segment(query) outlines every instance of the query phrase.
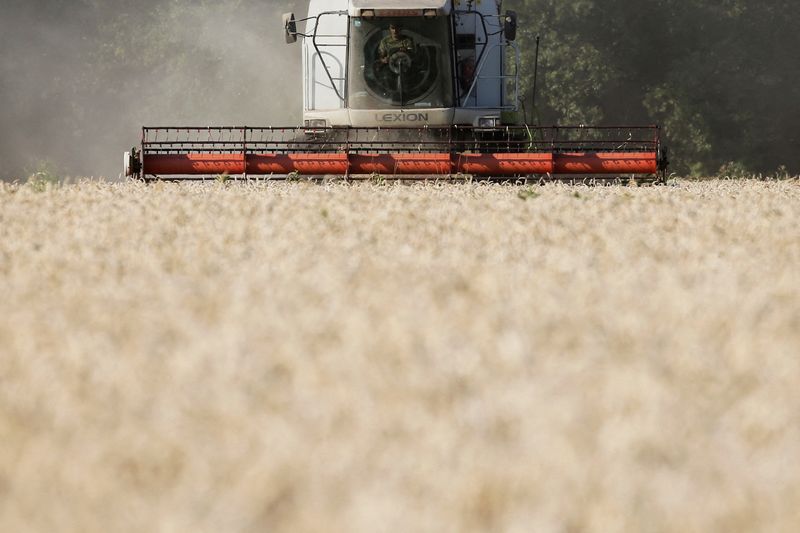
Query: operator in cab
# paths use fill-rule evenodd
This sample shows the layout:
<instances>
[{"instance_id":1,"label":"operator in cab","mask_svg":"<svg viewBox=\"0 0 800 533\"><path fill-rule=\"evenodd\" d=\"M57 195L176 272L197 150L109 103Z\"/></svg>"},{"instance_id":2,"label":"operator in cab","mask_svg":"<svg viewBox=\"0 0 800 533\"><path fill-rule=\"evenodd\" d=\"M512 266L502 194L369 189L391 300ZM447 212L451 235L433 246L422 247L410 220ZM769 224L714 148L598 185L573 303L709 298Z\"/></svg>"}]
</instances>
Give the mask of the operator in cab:
<instances>
[{"instance_id":1,"label":"operator in cab","mask_svg":"<svg viewBox=\"0 0 800 533\"><path fill-rule=\"evenodd\" d=\"M412 39L401 34L401 29L397 23L391 23L389 27L389 34L381 40L378 51L379 53L379 61L384 64L388 64L393 55L399 52L404 52L410 55L414 50L414 43Z\"/></svg>"}]
</instances>

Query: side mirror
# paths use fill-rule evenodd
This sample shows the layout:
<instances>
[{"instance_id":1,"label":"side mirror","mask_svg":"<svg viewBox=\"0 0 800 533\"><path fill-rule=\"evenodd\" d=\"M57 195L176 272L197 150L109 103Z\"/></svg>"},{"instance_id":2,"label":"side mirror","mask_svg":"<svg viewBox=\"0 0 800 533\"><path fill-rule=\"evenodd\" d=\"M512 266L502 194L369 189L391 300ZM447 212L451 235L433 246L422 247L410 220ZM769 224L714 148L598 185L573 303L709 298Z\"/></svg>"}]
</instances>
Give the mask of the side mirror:
<instances>
[{"instance_id":1,"label":"side mirror","mask_svg":"<svg viewBox=\"0 0 800 533\"><path fill-rule=\"evenodd\" d=\"M291 44L297 42L297 25L294 13L287 13L283 15L283 21L285 36L285 40L287 44Z\"/></svg>"},{"instance_id":2,"label":"side mirror","mask_svg":"<svg viewBox=\"0 0 800 533\"><path fill-rule=\"evenodd\" d=\"M516 39L518 25L517 12L508 10L504 18L503 31L506 39L509 41L515 41Z\"/></svg>"}]
</instances>

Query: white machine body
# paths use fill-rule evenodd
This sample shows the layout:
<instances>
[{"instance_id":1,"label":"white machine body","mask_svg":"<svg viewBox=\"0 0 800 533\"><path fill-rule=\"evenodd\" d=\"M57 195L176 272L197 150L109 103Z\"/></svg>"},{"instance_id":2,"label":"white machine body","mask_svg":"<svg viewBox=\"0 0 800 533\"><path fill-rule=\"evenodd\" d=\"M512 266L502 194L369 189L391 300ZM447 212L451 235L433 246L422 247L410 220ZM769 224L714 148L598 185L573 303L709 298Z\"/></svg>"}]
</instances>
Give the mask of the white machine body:
<instances>
[{"instance_id":1,"label":"white machine body","mask_svg":"<svg viewBox=\"0 0 800 533\"><path fill-rule=\"evenodd\" d=\"M518 78L519 52L512 40L505 38L501 0L310 0L302 42L304 124L306 128L347 127L473 126L491 128L511 121L518 110Z\"/></svg>"}]
</instances>

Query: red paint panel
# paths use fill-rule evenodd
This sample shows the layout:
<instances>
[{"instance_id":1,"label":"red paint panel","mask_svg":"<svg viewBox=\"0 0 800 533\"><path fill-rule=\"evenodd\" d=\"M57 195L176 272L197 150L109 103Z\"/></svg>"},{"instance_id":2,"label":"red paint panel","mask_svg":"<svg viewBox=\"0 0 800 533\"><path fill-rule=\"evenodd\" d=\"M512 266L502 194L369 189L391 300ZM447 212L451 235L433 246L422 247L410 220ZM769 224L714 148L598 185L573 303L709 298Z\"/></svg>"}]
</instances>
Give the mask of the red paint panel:
<instances>
[{"instance_id":1,"label":"red paint panel","mask_svg":"<svg viewBox=\"0 0 800 533\"><path fill-rule=\"evenodd\" d=\"M559 154L545 153L465 154L453 156L446 153L424 154L263 154L247 155L246 168L244 154L145 154L143 161L145 173L153 175L216 175L221 174L284 175L296 172L302 175L382 174L387 175L448 175L456 172L480 176L502 176L548 174L628 174L651 175L658 172L657 154L651 152L632 152L628 153L575 153Z\"/></svg>"},{"instance_id":2,"label":"red paint panel","mask_svg":"<svg viewBox=\"0 0 800 533\"><path fill-rule=\"evenodd\" d=\"M492 176L505 176L554 173L553 153L508 153L506 154L464 154L457 156L457 162L456 167L459 172L466 174Z\"/></svg>"},{"instance_id":3,"label":"red paint panel","mask_svg":"<svg viewBox=\"0 0 800 533\"><path fill-rule=\"evenodd\" d=\"M657 154L652 152L633 152L629 153L588 153L554 154L554 174L656 174L658 170Z\"/></svg>"},{"instance_id":4,"label":"red paint panel","mask_svg":"<svg viewBox=\"0 0 800 533\"><path fill-rule=\"evenodd\" d=\"M157 155L146 155L143 159L144 170L147 174L158 175L195 175L244 174L244 160L242 154L159 154Z\"/></svg>"},{"instance_id":5,"label":"red paint panel","mask_svg":"<svg viewBox=\"0 0 800 533\"><path fill-rule=\"evenodd\" d=\"M348 158L346 154L301 154L257 154L248 156L248 174L257 175L267 175L272 174L283 175L296 172L302 175L345 175L348 170Z\"/></svg>"},{"instance_id":6,"label":"red paint panel","mask_svg":"<svg viewBox=\"0 0 800 533\"><path fill-rule=\"evenodd\" d=\"M446 175L452 173L452 164L450 154L415 153L417 154L356 154L350 155L350 174L370 174L375 173L389 175Z\"/></svg>"}]
</instances>

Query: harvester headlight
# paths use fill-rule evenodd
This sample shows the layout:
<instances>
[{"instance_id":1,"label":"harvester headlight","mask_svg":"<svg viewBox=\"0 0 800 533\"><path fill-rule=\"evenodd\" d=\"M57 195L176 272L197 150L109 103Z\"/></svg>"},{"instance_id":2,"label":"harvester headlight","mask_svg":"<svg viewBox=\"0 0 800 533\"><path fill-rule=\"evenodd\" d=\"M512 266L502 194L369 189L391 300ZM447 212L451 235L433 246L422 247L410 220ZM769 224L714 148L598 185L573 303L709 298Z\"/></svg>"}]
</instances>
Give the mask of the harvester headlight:
<instances>
[{"instance_id":1,"label":"harvester headlight","mask_svg":"<svg viewBox=\"0 0 800 533\"><path fill-rule=\"evenodd\" d=\"M308 120L305 120L305 128L316 129L327 128L328 124L326 119L312 119Z\"/></svg>"},{"instance_id":2,"label":"harvester headlight","mask_svg":"<svg viewBox=\"0 0 800 533\"><path fill-rule=\"evenodd\" d=\"M362 18L374 18L375 16L375 11L372 9L362 9L360 13Z\"/></svg>"},{"instance_id":3,"label":"harvester headlight","mask_svg":"<svg viewBox=\"0 0 800 533\"><path fill-rule=\"evenodd\" d=\"M500 117L480 117L478 120L478 128L497 128L500 124Z\"/></svg>"},{"instance_id":4,"label":"harvester headlight","mask_svg":"<svg viewBox=\"0 0 800 533\"><path fill-rule=\"evenodd\" d=\"M427 9L423 10L423 15L424 17L429 19L431 18L435 18L437 15L437 10L435 9Z\"/></svg>"}]
</instances>

